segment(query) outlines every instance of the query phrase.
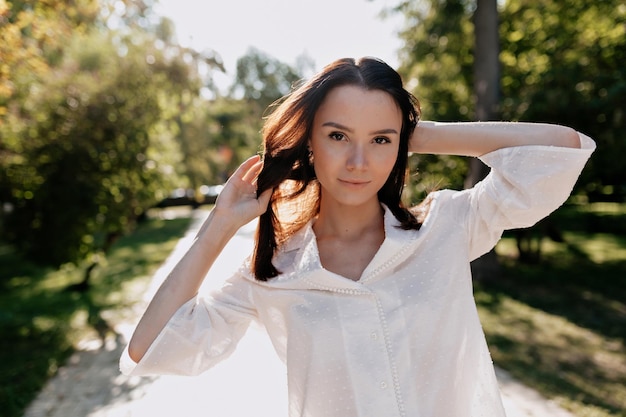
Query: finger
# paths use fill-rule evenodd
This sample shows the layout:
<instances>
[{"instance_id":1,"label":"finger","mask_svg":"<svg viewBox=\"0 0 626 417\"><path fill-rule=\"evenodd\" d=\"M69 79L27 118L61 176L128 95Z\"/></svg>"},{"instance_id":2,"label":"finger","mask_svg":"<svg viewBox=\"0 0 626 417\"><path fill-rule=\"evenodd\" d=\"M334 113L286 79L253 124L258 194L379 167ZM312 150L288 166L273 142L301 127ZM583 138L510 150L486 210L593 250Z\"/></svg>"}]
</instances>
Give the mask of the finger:
<instances>
[{"instance_id":1,"label":"finger","mask_svg":"<svg viewBox=\"0 0 626 417\"><path fill-rule=\"evenodd\" d=\"M264 212L266 210L273 192L273 189L267 189L258 196L258 203L260 207L264 208Z\"/></svg>"},{"instance_id":2,"label":"finger","mask_svg":"<svg viewBox=\"0 0 626 417\"><path fill-rule=\"evenodd\" d=\"M243 162L237 169L233 175L245 181L248 174L251 168L256 164L260 162L260 155L254 155Z\"/></svg>"},{"instance_id":3,"label":"finger","mask_svg":"<svg viewBox=\"0 0 626 417\"><path fill-rule=\"evenodd\" d=\"M263 164L263 162L259 160L257 160L254 164L250 166L242 178L242 180L243 180L252 184L256 183L256 179L262 168Z\"/></svg>"}]
</instances>

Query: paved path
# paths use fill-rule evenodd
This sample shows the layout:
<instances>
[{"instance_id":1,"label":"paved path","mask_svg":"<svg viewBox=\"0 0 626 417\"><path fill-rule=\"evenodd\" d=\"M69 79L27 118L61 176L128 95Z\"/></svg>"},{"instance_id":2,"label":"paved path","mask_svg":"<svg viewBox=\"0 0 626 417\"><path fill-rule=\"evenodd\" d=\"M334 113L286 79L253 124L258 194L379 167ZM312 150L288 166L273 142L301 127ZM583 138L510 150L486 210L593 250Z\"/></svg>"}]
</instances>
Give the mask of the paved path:
<instances>
[{"instance_id":1,"label":"paved path","mask_svg":"<svg viewBox=\"0 0 626 417\"><path fill-rule=\"evenodd\" d=\"M171 267L189 245L207 212L197 211L192 225L167 261L159 270L145 296L145 302L137 306L130 322L118 324L115 329L119 336L112 336L105 341L87 340L80 345L79 349L49 382L27 410L24 417L163 417L167 416L202 417L210 416L221 417L286 417L287 398L285 369L276 356L266 334L259 328L253 326L242 340L233 356L203 375L196 377L125 377L118 372L118 360L137 319ZM498 369L498 376L508 417L574 417L553 403L545 400L536 392L516 382L505 372ZM247 225L228 245L213 269L219 278L231 273L251 248L254 225ZM217 285L221 282L206 282L203 292Z\"/></svg>"}]
</instances>

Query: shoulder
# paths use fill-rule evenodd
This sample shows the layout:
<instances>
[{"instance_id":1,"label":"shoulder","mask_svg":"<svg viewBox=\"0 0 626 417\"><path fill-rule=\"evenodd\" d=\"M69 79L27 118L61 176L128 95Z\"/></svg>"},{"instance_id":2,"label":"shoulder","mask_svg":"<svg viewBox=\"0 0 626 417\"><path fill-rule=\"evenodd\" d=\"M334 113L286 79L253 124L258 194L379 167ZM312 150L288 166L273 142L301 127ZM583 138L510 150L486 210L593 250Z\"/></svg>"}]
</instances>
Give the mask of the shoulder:
<instances>
[{"instance_id":1,"label":"shoulder","mask_svg":"<svg viewBox=\"0 0 626 417\"><path fill-rule=\"evenodd\" d=\"M261 281L257 280L253 272L252 257L247 258L240 268L238 274L250 281L261 286L274 286L280 282L291 280L298 275L302 266L303 259L304 254L308 254L311 258L311 253L316 252L314 242L314 237L309 225L306 225L290 236L281 244L275 252L272 259L273 264L279 272L279 275L266 281Z\"/></svg>"},{"instance_id":2,"label":"shoulder","mask_svg":"<svg viewBox=\"0 0 626 417\"><path fill-rule=\"evenodd\" d=\"M469 190L460 191L449 189L442 189L429 193L423 201L416 205L410 208L411 213L416 216L419 221L423 224L430 217L456 204L460 204L463 196L468 194Z\"/></svg>"}]
</instances>

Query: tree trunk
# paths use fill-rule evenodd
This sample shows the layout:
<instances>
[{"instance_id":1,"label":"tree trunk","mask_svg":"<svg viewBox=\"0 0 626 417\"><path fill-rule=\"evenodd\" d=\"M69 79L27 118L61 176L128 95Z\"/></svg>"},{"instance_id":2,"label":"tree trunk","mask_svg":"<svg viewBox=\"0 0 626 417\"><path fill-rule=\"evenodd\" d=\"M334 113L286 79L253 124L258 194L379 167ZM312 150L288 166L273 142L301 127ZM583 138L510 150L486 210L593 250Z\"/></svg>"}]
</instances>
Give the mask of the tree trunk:
<instances>
[{"instance_id":1,"label":"tree trunk","mask_svg":"<svg viewBox=\"0 0 626 417\"><path fill-rule=\"evenodd\" d=\"M498 16L497 0L477 0L477 5L474 15L475 44L474 49L474 75L475 119L481 121L497 120L499 116L499 86L500 76L499 53ZM496 278L499 272L499 265L494 249L471 263L474 280L482 281ZM470 167L465 182L465 188L470 188L486 176L490 169L476 158L471 158Z\"/></svg>"},{"instance_id":2,"label":"tree trunk","mask_svg":"<svg viewBox=\"0 0 626 417\"><path fill-rule=\"evenodd\" d=\"M477 6L474 16L475 38L474 67L474 91L476 98L475 108L477 120L491 120L499 117L499 88L500 76L498 18L497 0L477 0Z\"/></svg>"}]
</instances>

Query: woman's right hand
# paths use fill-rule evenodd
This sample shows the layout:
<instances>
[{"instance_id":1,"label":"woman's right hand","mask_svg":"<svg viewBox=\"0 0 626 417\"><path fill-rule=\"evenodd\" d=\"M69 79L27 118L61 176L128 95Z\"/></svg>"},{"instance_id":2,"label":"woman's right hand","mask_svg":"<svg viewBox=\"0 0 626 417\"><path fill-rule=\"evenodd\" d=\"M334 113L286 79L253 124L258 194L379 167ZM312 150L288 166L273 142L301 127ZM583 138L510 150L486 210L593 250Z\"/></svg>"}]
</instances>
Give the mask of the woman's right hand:
<instances>
[{"instance_id":1,"label":"woman's right hand","mask_svg":"<svg viewBox=\"0 0 626 417\"><path fill-rule=\"evenodd\" d=\"M237 229L251 221L265 212L269 203L272 192L272 190L265 190L257 199L257 193L256 180L258 175L262 168L262 162L260 156L256 155L243 162L228 180L217 198L214 210L216 216L220 217L221 221L233 222L231 225Z\"/></svg>"}]
</instances>

